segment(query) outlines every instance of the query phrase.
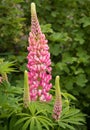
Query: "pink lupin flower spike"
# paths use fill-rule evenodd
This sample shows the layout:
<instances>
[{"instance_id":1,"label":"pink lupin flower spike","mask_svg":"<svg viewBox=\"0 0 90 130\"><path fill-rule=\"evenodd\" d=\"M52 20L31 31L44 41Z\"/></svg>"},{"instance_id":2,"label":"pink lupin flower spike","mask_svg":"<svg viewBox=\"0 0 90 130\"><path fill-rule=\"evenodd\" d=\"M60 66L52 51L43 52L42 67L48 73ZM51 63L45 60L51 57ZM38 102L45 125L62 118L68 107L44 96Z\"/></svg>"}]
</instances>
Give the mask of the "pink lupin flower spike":
<instances>
[{"instance_id":1,"label":"pink lupin flower spike","mask_svg":"<svg viewBox=\"0 0 90 130\"><path fill-rule=\"evenodd\" d=\"M54 107L52 116L55 120L59 120L61 112L62 112L62 104L61 95L59 81L59 76L56 76L55 82L55 86L56 92L55 91L56 96L55 94L56 97Z\"/></svg>"},{"instance_id":2,"label":"pink lupin flower spike","mask_svg":"<svg viewBox=\"0 0 90 130\"><path fill-rule=\"evenodd\" d=\"M30 90L30 97L31 101L37 101L35 100L46 101L50 101L52 96L49 93L49 91L52 86L52 84L50 82L51 78L52 80L51 72L52 68L51 70L51 65L50 54L48 50L49 50L49 47L47 43L48 42L45 37L45 36L41 31L41 30L38 20L36 12L36 8L34 3L31 3L31 32L30 32L28 40L29 42L28 53L29 51L28 57L27 55L28 62L27 66L29 71L28 74Z\"/></svg>"}]
</instances>

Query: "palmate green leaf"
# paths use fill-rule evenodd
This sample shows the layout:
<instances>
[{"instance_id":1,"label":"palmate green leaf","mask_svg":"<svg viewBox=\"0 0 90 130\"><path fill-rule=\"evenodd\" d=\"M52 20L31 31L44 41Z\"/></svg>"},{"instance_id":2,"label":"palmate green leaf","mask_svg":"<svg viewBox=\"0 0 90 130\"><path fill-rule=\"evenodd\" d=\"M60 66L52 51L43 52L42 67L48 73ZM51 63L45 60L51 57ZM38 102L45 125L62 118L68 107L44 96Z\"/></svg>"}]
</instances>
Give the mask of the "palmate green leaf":
<instances>
[{"instance_id":1,"label":"palmate green leaf","mask_svg":"<svg viewBox=\"0 0 90 130\"><path fill-rule=\"evenodd\" d=\"M50 125L51 128L53 124L51 120L48 118L44 116L39 116L36 118L40 121L41 125L42 123L44 127L48 130Z\"/></svg>"},{"instance_id":2,"label":"palmate green leaf","mask_svg":"<svg viewBox=\"0 0 90 130\"><path fill-rule=\"evenodd\" d=\"M62 55L63 59L62 57L62 62L65 63L67 63L72 64L72 63L77 61L77 58L72 56L70 52L64 52Z\"/></svg>"},{"instance_id":3,"label":"palmate green leaf","mask_svg":"<svg viewBox=\"0 0 90 130\"><path fill-rule=\"evenodd\" d=\"M75 130L74 126L83 125L85 122L85 117L84 119L85 115L86 114L82 114L80 111L80 110L74 108L70 108L66 107L68 108L63 108L63 110L61 114L60 121L59 119L58 123L61 128L65 128L66 129L67 128L71 130Z\"/></svg>"},{"instance_id":4,"label":"palmate green leaf","mask_svg":"<svg viewBox=\"0 0 90 130\"><path fill-rule=\"evenodd\" d=\"M72 127L70 123L70 125L66 123L65 124L66 128L69 128L71 130L76 130L73 126Z\"/></svg>"},{"instance_id":5,"label":"palmate green leaf","mask_svg":"<svg viewBox=\"0 0 90 130\"><path fill-rule=\"evenodd\" d=\"M32 118L30 125L30 130L35 130L36 129L35 122L34 118Z\"/></svg>"},{"instance_id":6,"label":"palmate green leaf","mask_svg":"<svg viewBox=\"0 0 90 130\"><path fill-rule=\"evenodd\" d=\"M44 24L46 25L41 25L42 32L45 33L53 33L53 31L51 27L51 24Z\"/></svg>"},{"instance_id":7,"label":"palmate green leaf","mask_svg":"<svg viewBox=\"0 0 90 130\"><path fill-rule=\"evenodd\" d=\"M46 120L49 125L51 125L52 121L47 117L43 116L39 115L41 116L38 116L38 118L44 120L45 122Z\"/></svg>"},{"instance_id":8,"label":"palmate green leaf","mask_svg":"<svg viewBox=\"0 0 90 130\"><path fill-rule=\"evenodd\" d=\"M17 121L15 117L12 117L9 124L9 130L15 129L13 128L16 121Z\"/></svg>"},{"instance_id":9,"label":"palmate green leaf","mask_svg":"<svg viewBox=\"0 0 90 130\"><path fill-rule=\"evenodd\" d=\"M46 104L44 104L40 102L41 103L37 102L31 102L29 106L29 110L31 114L36 116L41 113L44 115L47 115L46 108L45 110Z\"/></svg>"},{"instance_id":10,"label":"palmate green leaf","mask_svg":"<svg viewBox=\"0 0 90 130\"><path fill-rule=\"evenodd\" d=\"M42 130L42 126L40 122L37 120L36 121L37 130Z\"/></svg>"},{"instance_id":11,"label":"palmate green leaf","mask_svg":"<svg viewBox=\"0 0 90 130\"><path fill-rule=\"evenodd\" d=\"M37 117L32 117L31 119L27 120L24 124L22 128L22 130L26 130L30 124L30 130L37 129L38 130L42 130L42 125L41 124L37 119Z\"/></svg>"},{"instance_id":12,"label":"palmate green leaf","mask_svg":"<svg viewBox=\"0 0 90 130\"><path fill-rule=\"evenodd\" d=\"M35 103L37 111L42 111L42 114L47 115L47 111L48 113L52 113L52 107L53 109L52 104L52 100L50 103L42 102L42 103L38 101L35 102Z\"/></svg>"},{"instance_id":13,"label":"palmate green leaf","mask_svg":"<svg viewBox=\"0 0 90 130\"><path fill-rule=\"evenodd\" d=\"M80 116L73 116L72 118L72 116L68 119L72 121L79 122L77 121L85 123L85 117L84 116L78 117ZM78 114L77 113L77 115L78 115Z\"/></svg>"},{"instance_id":14,"label":"palmate green leaf","mask_svg":"<svg viewBox=\"0 0 90 130\"><path fill-rule=\"evenodd\" d=\"M85 16L80 19L80 23L83 23L83 27L86 27L90 25L90 17Z\"/></svg>"},{"instance_id":15,"label":"palmate green leaf","mask_svg":"<svg viewBox=\"0 0 90 130\"><path fill-rule=\"evenodd\" d=\"M34 129L38 130L42 130L42 126L40 122L38 121L37 117L32 117L30 125L30 130L36 130Z\"/></svg>"},{"instance_id":16,"label":"palmate green leaf","mask_svg":"<svg viewBox=\"0 0 90 130\"><path fill-rule=\"evenodd\" d=\"M55 44L51 43L54 45L50 45L50 50L51 54L55 55L53 56L58 56L60 53L60 44Z\"/></svg>"},{"instance_id":17,"label":"palmate green leaf","mask_svg":"<svg viewBox=\"0 0 90 130\"><path fill-rule=\"evenodd\" d=\"M25 116L30 117L32 116L26 113L20 113L16 115L21 116Z\"/></svg>"},{"instance_id":18,"label":"palmate green leaf","mask_svg":"<svg viewBox=\"0 0 90 130\"><path fill-rule=\"evenodd\" d=\"M30 119L30 117L24 117L20 119L15 123L15 127L16 126L18 125L26 120Z\"/></svg>"},{"instance_id":19,"label":"palmate green leaf","mask_svg":"<svg viewBox=\"0 0 90 130\"><path fill-rule=\"evenodd\" d=\"M79 86L84 87L85 85L88 81L85 74L80 74L76 77L75 81L76 79L76 84Z\"/></svg>"},{"instance_id":20,"label":"palmate green leaf","mask_svg":"<svg viewBox=\"0 0 90 130\"><path fill-rule=\"evenodd\" d=\"M30 119L28 120L24 123L24 124L22 128L22 130L26 130L29 125L30 125L31 119Z\"/></svg>"},{"instance_id":21,"label":"palmate green leaf","mask_svg":"<svg viewBox=\"0 0 90 130\"><path fill-rule=\"evenodd\" d=\"M11 87L9 81L8 83L5 79L4 81L0 83L0 89L10 88Z\"/></svg>"},{"instance_id":22,"label":"palmate green leaf","mask_svg":"<svg viewBox=\"0 0 90 130\"><path fill-rule=\"evenodd\" d=\"M63 42L69 40L69 38L68 33L64 32L59 32L55 33L55 32L50 36L50 40L54 42Z\"/></svg>"},{"instance_id":23,"label":"palmate green leaf","mask_svg":"<svg viewBox=\"0 0 90 130\"><path fill-rule=\"evenodd\" d=\"M61 129L62 128L66 129L69 128L71 130L75 130L75 128L74 127L70 125L65 122L58 122Z\"/></svg>"},{"instance_id":24,"label":"palmate green leaf","mask_svg":"<svg viewBox=\"0 0 90 130\"><path fill-rule=\"evenodd\" d=\"M15 62L11 62L5 61L7 62L1 62L0 65L0 74L8 73L16 71L15 68L11 67L15 65Z\"/></svg>"},{"instance_id":25,"label":"palmate green leaf","mask_svg":"<svg viewBox=\"0 0 90 130\"><path fill-rule=\"evenodd\" d=\"M9 126L9 130L20 130L20 129L22 126L22 124L17 125L16 127L14 126L16 121L18 120L16 116L14 115L13 115L10 120Z\"/></svg>"},{"instance_id":26,"label":"palmate green leaf","mask_svg":"<svg viewBox=\"0 0 90 130\"><path fill-rule=\"evenodd\" d=\"M66 124L70 123L71 124L78 125L82 125L83 123L79 121L81 120L74 121L76 120L72 119L68 118L70 119L65 119L61 121L66 123Z\"/></svg>"},{"instance_id":27,"label":"palmate green leaf","mask_svg":"<svg viewBox=\"0 0 90 130\"><path fill-rule=\"evenodd\" d=\"M90 56L88 54L86 50L80 47L78 47L77 50L77 54L76 54L78 58L78 62L81 63L85 64L85 65L89 63Z\"/></svg>"},{"instance_id":28,"label":"palmate green leaf","mask_svg":"<svg viewBox=\"0 0 90 130\"><path fill-rule=\"evenodd\" d=\"M68 107L64 108L63 109L63 110L61 114L61 118L63 118L65 114L69 111Z\"/></svg>"},{"instance_id":29,"label":"palmate green leaf","mask_svg":"<svg viewBox=\"0 0 90 130\"><path fill-rule=\"evenodd\" d=\"M0 84L0 92L4 92L2 93L5 94L5 90L9 96L10 95L14 96L14 94L22 94L23 92L23 88L11 86L11 84L5 80L1 83Z\"/></svg>"},{"instance_id":30,"label":"palmate green leaf","mask_svg":"<svg viewBox=\"0 0 90 130\"><path fill-rule=\"evenodd\" d=\"M37 111L35 115L36 116L37 116L42 113L43 115L47 115L48 114L44 111L46 110L39 110L41 111Z\"/></svg>"},{"instance_id":31,"label":"palmate green leaf","mask_svg":"<svg viewBox=\"0 0 90 130\"><path fill-rule=\"evenodd\" d=\"M77 100L74 96L68 93L61 93L66 99L69 98L73 100Z\"/></svg>"},{"instance_id":32,"label":"palmate green leaf","mask_svg":"<svg viewBox=\"0 0 90 130\"><path fill-rule=\"evenodd\" d=\"M58 124L60 127L60 128L64 128L65 129L66 128L65 124L67 124L61 121L59 121Z\"/></svg>"},{"instance_id":33,"label":"palmate green leaf","mask_svg":"<svg viewBox=\"0 0 90 130\"><path fill-rule=\"evenodd\" d=\"M29 111L30 111L32 115L34 115L36 111L36 107L34 102L31 102L29 106Z\"/></svg>"},{"instance_id":34,"label":"palmate green leaf","mask_svg":"<svg viewBox=\"0 0 90 130\"><path fill-rule=\"evenodd\" d=\"M81 116L79 116L77 115L79 114L75 114L78 116L71 116L70 117L61 119L62 123L63 121L66 122L74 124L81 124L85 123L85 121L84 116L79 117Z\"/></svg>"},{"instance_id":35,"label":"palmate green leaf","mask_svg":"<svg viewBox=\"0 0 90 130\"><path fill-rule=\"evenodd\" d=\"M42 120L38 119L39 121L42 125L42 126L46 128L46 130L49 130L49 128L47 124Z\"/></svg>"},{"instance_id":36,"label":"palmate green leaf","mask_svg":"<svg viewBox=\"0 0 90 130\"><path fill-rule=\"evenodd\" d=\"M63 119L67 118L71 116L73 116L80 112L80 110L72 108L68 110L65 114L66 115L61 116L61 119Z\"/></svg>"}]
</instances>

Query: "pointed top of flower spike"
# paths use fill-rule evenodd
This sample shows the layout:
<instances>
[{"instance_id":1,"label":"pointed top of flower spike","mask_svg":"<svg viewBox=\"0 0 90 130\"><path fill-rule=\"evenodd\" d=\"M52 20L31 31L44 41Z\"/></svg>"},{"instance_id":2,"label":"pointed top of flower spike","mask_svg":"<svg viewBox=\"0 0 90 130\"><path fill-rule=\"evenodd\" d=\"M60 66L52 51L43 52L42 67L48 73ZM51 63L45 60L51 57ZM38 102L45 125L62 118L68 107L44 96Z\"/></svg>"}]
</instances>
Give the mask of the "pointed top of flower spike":
<instances>
[{"instance_id":1,"label":"pointed top of flower spike","mask_svg":"<svg viewBox=\"0 0 90 130\"><path fill-rule=\"evenodd\" d=\"M31 15L35 15L34 14L36 15L36 7L34 2L32 2L31 5Z\"/></svg>"},{"instance_id":2,"label":"pointed top of flower spike","mask_svg":"<svg viewBox=\"0 0 90 130\"><path fill-rule=\"evenodd\" d=\"M56 76L55 83L56 93L55 91L56 96L61 96L60 87L60 82L59 84L60 78L59 76Z\"/></svg>"},{"instance_id":3,"label":"pointed top of flower spike","mask_svg":"<svg viewBox=\"0 0 90 130\"><path fill-rule=\"evenodd\" d=\"M31 3L31 32L37 36L39 34L41 34L41 30L37 16L35 3Z\"/></svg>"}]
</instances>

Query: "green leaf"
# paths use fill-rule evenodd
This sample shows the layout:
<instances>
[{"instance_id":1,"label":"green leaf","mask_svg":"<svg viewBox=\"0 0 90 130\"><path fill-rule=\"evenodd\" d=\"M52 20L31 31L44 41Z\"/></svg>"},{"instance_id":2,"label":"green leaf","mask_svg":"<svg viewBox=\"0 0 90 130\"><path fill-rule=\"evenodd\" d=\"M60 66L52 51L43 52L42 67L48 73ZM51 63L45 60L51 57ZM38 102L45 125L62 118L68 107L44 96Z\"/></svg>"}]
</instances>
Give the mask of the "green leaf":
<instances>
[{"instance_id":1,"label":"green leaf","mask_svg":"<svg viewBox=\"0 0 90 130\"><path fill-rule=\"evenodd\" d=\"M8 73L13 72L16 70L11 66L13 66L15 65L15 62L7 62L9 61L0 63L0 74Z\"/></svg>"},{"instance_id":2,"label":"green leaf","mask_svg":"<svg viewBox=\"0 0 90 130\"><path fill-rule=\"evenodd\" d=\"M69 40L68 34L65 32L60 32L62 33L56 32L58 33L52 33L54 34L50 35L50 40L54 42L64 42L68 40Z\"/></svg>"},{"instance_id":3,"label":"green leaf","mask_svg":"<svg viewBox=\"0 0 90 130\"><path fill-rule=\"evenodd\" d=\"M84 73L84 70L81 68L77 68L79 69L75 70L75 75L77 75L81 73Z\"/></svg>"},{"instance_id":4,"label":"green leaf","mask_svg":"<svg viewBox=\"0 0 90 130\"><path fill-rule=\"evenodd\" d=\"M38 116L40 114L46 115L45 111L47 110L41 110L36 112L35 116Z\"/></svg>"},{"instance_id":5,"label":"green leaf","mask_svg":"<svg viewBox=\"0 0 90 130\"><path fill-rule=\"evenodd\" d=\"M81 45L84 44L85 41L83 37L83 33L78 33L75 35L75 39L74 40L79 42Z\"/></svg>"},{"instance_id":6,"label":"green leaf","mask_svg":"<svg viewBox=\"0 0 90 130\"><path fill-rule=\"evenodd\" d=\"M22 126L22 124L18 124L15 128L15 122L18 120L16 116L15 115L12 117L11 118L9 126L9 130L17 130L15 129L19 130L20 130L20 129Z\"/></svg>"},{"instance_id":7,"label":"green leaf","mask_svg":"<svg viewBox=\"0 0 90 130\"><path fill-rule=\"evenodd\" d=\"M71 130L77 130L72 126L70 125L65 123L65 126Z\"/></svg>"},{"instance_id":8,"label":"green leaf","mask_svg":"<svg viewBox=\"0 0 90 130\"><path fill-rule=\"evenodd\" d=\"M67 73L69 73L69 68L68 68L66 63L62 62L58 62L55 67L56 67L57 70L63 71Z\"/></svg>"},{"instance_id":9,"label":"green leaf","mask_svg":"<svg viewBox=\"0 0 90 130\"><path fill-rule=\"evenodd\" d=\"M35 119L33 117L30 124L30 130L35 130L36 128L35 123Z\"/></svg>"},{"instance_id":10,"label":"green leaf","mask_svg":"<svg viewBox=\"0 0 90 130\"><path fill-rule=\"evenodd\" d=\"M46 130L49 130L49 128L47 124L47 123L42 120L38 119L39 121L42 125L42 126L46 128Z\"/></svg>"},{"instance_id":11,"label":"green leaf","mask_svg":"<svg viewBox=\"0 0 90 130\"><path fill-rule=\"evenodd\" d=\"M52 44L54 45L50 45L50 51L54 56L58 56L60 53L60 44Z\"/></svg>"},{"instance_id":12,"label":"green leaf","mask_svg":"<svg viewBox=\"0 0 90 130\"><path fill-rule=\"evenodd\" d=\"M69 76L65 79L62 80L64 80L65 88L67 88L67 90L73 90L73 85L75 81L75 78L73 76Z\"/></svg>"},{"instance_id":13,"label":"green leaf","mask_svg":"<svg viewBox=\"0 0 90 130\"><path fill-rule=\"evenodd\" d=\"M65 122L60 122L59 120L59 125L60 127L66 129L64 128L69 128L71 130L75 130L75 128L74 127L70 125Z\"/></svg>"},{"instance_id":14,"label":"green leaf","mask_svg":"<svg viewBox=\"0 0 90 130\"><path fill-rule=\"evenodd\" d=\"M41 29L43 33L53 33L53 31L51 27L51 24L44 24L46 25L41 25Z\"/></svg>"},{"instance_id":15,"label":"green leaf","mask_svg":"<svg viewBox=\"0 0 90 130\"><path fill-rule=\"evenodd\" d=\"M63 110L61 114L61 118L69 111L68 107L64 108L63 109Z\"/></svg>"},{"instance_id":16,"label":"green leaf","mask_svg":"<svg viewBox=\"0 0 90 130\"><path fill-rule=\"evenodd\" d=\"M41 123L37 120L36 121L37 130L43 130L42 127Z\"/></svg>"},{"instance_id":17,"label":"green leaf","mask_svg":"<svg viewBox=\"0 0 90 130\"><path fill-rule=\"evenodd\" d=\"M29 109L32 115L34 116L34 115L36 111L36 107L34 102L30 102Z\"/></svg>"},{"instance_id":18,"label":"green leaf","mask_svg":"<svg viewBox=\"0 0 90 130\"><path fill-rule=\"evenodd\" d=\"M43 124L44 127L48 130L49 130L49 126L53 127L52 126L52 121L48 118L44 116L38 116L37 118L41 124Z\"/></svg>"},{"instance_id":19,"label":"green leaf","mask_svg":"<svg viewBox=\"0 0 90 130\"><path fill-rule=\"evenodd\" d=\"M66 112L64 116L62 116L62 119L69 118L71 116L73 116L80 112L81 111L74 108L70 108L72 109L68 109L70 110Z\"/></svg>"},{"instance_id":20,"label":"green leaf","mask_svg":"<svg viewBox=\"0 0 90 130\"><path fill-rule=\"evenodd\" d=\"M77 85L80 85L78 86L84 87L88 80L86 78L85 74L78 74L80 75L76 76L76 80L75 80Z\"/></svg>"},{"instance_id":21,"label":"green leaf","mask_svg":"<svg viewBox=\"0 0 90 130\"><path fill-rule=\"evenodd\" d=\"M71 52L65 52L61 55L63 56L62 62L69 64L73 64L72 63L77 61L77 58L72 56L70 53Z\"/></svg>"},{"instance_id":22,"label":"green leaf","mask_svg":"<svg viewBox=\"0 0 90 130\"><path fill-rule=\"evenodd\" d=\"M26 120L30 119L30 117L24 117L20 119L15 123L15 127L16 126L18 125Z\"/></svg>"},{"instance_id":23,"label":"green leaf","mask_svg":"<svg viewBox=\"0 0 90 130\"><path fill-rule=\"evenodd\" d=\"M89 64L89 60L90 56L88 55L86 50L81 48L80 46L78 49L77 47L77 54L76 54L78 57L78 63L82 63L86 65L88 62Z\"/></svg>"},{"instance_id":24,"label":"green leaf","mask_svg":"<svg viewBox=\"0 0 90 130\"><path fill-rule=\"evenodd\" d=\"M73 100L77 100L74 96L68 93L62 93L62 94L66 99L69 98Z\"/></svg>"},{"instance_id":25,"label":"green leaf","mask_svg":"<svg viewBox=\"0 0 90 130\"><path fill-rule=\"evenodd\" d=\"M23 116L31 117L32 116L26 113L20 113L16 115Z\"/></svg>"},{"instance_id":26,"label":"green leaf","mask_svg":"<svg viewBox=\"0 0 90 130\"><path fill-rule=\"evenodd\" d=\"M24 124L22 128L22 130L26 130L29 125L30 125L31 119L30 119L28 120L24 123Z\"/></svg>"},{"instance_id":27,"label":"green leaf","mask_svg":"<svg viewBox=\"0 0 90 130\"><path fill-rule=\"evenodd\" d=\"M63 121L58 121L59 126L60 128L64 128L65 130L66 126L66 123L62 122Z\"/></svg>"},{"instance_id":28,"label":"green leaf","mask_svg":"<svg viewBox=\"0 0 90 130\"><path fill-rule=\"evenodd\" d=\"M86 27L90 25L90 17L84 16L84 17L80 19L80 23L83 23L83 27Z\"/></svg>"}]
</instances>

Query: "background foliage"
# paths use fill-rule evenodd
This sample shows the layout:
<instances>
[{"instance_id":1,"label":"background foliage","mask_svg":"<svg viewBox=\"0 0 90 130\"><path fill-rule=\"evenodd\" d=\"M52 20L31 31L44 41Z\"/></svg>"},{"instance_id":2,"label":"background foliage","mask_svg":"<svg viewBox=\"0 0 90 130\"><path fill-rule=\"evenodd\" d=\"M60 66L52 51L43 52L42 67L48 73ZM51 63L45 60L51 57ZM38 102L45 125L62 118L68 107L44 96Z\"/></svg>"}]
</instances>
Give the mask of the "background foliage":
<instances>
[{"instance_id":1,"label":"background foliage","mask_svg":"<svg viewBox=\"0 0 90 130\"><path fill-rule=\"evenodd\" d=\"M28 34L30 30L30 4L32 1L36 3L38 16L42 29L42 31L46 34L47 40L48 38L50 48L52 64L53 69L52 73L53 77L53 81L57 74L61 76L62 89L64 92L68 92L74 95L78 100L75 104L79 108L85 113L90 114L90 103L89 105L90 97L90 67L89 69L90 63L90 35L89 37L90 31L90 0L56 0L50 0L52 1L46 0L11 0L13 1L7 0L1 0L0 3L0 56L10 61L14 60L16 63L15 67L18 71L18 75L17 73L13 73L11 77L9 74L9 78L12 84L16 84L17 87L18 85L22 88L23 79L23 75L22 75L26 67L27 60L26 59L27 53L27 49L26 49L28 44L27 40ZM89 120L89 117L87 117L87 124Z\"/></svg>"}]
</instances>

